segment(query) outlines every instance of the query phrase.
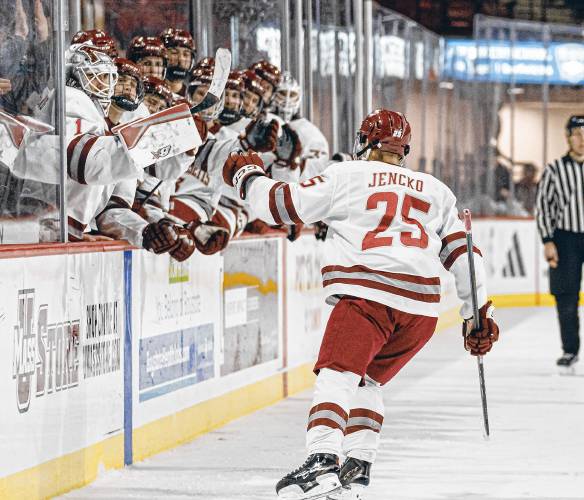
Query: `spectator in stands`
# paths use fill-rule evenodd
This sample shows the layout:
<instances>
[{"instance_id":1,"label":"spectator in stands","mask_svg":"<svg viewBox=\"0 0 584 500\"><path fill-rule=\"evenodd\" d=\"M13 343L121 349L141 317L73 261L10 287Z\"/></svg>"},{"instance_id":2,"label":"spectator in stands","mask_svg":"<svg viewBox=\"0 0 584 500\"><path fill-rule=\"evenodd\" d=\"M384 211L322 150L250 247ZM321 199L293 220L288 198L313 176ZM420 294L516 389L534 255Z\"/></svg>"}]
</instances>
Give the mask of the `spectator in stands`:
<instances>
[{"instance_id":1,"label":"spectator in stands","mask_svg":"<svg viewBox=\"0 0 584 500\"><path fill-rule=\"evenodd\" d=\"M531 163L522 164L522 178L515 186L515 195L518 202L524 207L526 211L532 214L534 210L536 199L537 183L536 179L537 173L537 167Z\"/></svg>"}]
</instances>

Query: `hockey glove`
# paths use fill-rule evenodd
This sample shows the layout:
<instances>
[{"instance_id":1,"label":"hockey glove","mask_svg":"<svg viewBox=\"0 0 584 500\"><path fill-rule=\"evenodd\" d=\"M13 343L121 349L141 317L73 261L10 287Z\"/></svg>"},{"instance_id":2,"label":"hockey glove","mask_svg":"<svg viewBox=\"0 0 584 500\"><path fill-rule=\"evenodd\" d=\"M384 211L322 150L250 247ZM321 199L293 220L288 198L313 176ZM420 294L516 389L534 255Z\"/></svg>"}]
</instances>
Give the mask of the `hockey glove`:
<instances>
[{"instance_id":1,"label":"hockey glove","mask_svg":"<svg viewBox=\"0 0 584 500\"><path fill-rule=\"evenodd\" d=\"M175 223L169 219L163 218L156 222L147 225L143 231L143 248L156 254L160 254L168 252L177 246L179 238Z\"/></svg>"},{"instance_id":2,"label":"hockey glove","mask_svg":"<svg viewBox=\"0 0 584 500\"><path fill-rule=\"evenodd\" d=\"M277 159L275 163L282 166L286 166L294 170L300 166L300 157L302 150L302 145L296 132L286 124L282 127L282 133L277 142L275 152Z\"/></svg>"},{"instance_id":3,"label":"hockey glove","mask_svg":"<svg viewBox=\"0 0 584 500\"><path fill-rule=\"evenodd\" d=\"M176 230L178 234L178 238L177 245L169 252L172 257L179 262L182 262L190 257L194 252L196 248L195 244L195 240L193 236L187 228L179 226L176 226Z\"/></svg>"},{"instance_id":4,"label":"hockey glove","mask_svg":"<svg viewBox=\"0 0 584 500\"><path fill-rule=\"evenodd\" d=\"M327 235L328 229L328 225L321 221L314 223L315 233L315 239L325 241Z\"/></svg>"},{"instance_id":5,"label":"hockey glove","mask_svg":"<svg viewBox=\"0 0 584 500\"><path fill-rule=\"evenodd\" d=\"M261 116L247 124L244 134L240 138L240 142L245 151L252 149L259 152L270 152L275 150L278 138L279 124L276 120L272 120L269 122L264 121Z\"/></svg>"},{"instance_id":6,"label":"hockey glove","mask_svg":"<svg viewBox=\"0 0 584 500\"><path fill-rule=\"evenodd\" d=\"M489 301L479 309L479 314L481 325L481 330L474 329L474 322L472 318L464 320L462 332L464 339L464 343L465 349L475 356L480 356L484 355L490 351L493 345L499 339L499 328L493 318L494 308L491 301Z\"/></svg>"},{"instance_id":7,"label":"hockey glove","mask_svg":"<svg viewBox=\"0 0 584 500\"><path fill-rule=\"evenodd\" d=\"M223 178L225 183L236 188L242 200L245 199L246 192L245 187L248 180L253 177L266 175L263 162L256 152L251 151L246 153L231 153L227 159L223 167Z\"/></svg>"},{"instance_id":8,"label":"hockey glove","mask_svg":"<svg viewBox=\"0 0 584 500\"><path fill-rule=\"evenodd\" d=\"M212 255L224 249L229 241L229 234L228 230L222 227L214 225L213 223L207 222L202 223L198 222L192 222L187 225L188 229L193 236L196 247L203 255Z\"/></svg>"}]
</instances>

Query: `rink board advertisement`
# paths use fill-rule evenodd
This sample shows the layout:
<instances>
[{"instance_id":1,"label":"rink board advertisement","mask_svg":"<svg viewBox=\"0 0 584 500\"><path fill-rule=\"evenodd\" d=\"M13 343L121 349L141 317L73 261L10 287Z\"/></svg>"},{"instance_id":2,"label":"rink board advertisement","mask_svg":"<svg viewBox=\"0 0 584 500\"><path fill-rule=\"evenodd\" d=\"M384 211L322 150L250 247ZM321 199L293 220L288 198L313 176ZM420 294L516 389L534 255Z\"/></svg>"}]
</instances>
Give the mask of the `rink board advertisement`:
<instances>
[{"instance_id":1,"label":"rink board advertisement","mask_svg":"<svg viewBox=\"0 0 584 500\"><path fill-rule=\"evenodd\" d=\"M220 374L224 376L278 359L281 349L280 342L281 322L280 303L281 298L280 269L280 247L283 241L279 238L236 240L224 251L224 314L221 369Z\"/></svg>"},{"instance_id":2,"label":"rink board advertisement","mask_svg":"<svg viewBox=\"0 0 584 500\"><path fill-rule=\"evenodd\" d=\"M325 303L326 295L322 286L322 254L323 242L316 240L313 234L304 234L298 240L286 246L286 271L287 275L286 304L286 309L288 340L288 367L294 367L304 363L312 362L317 357L320 344L329 315L332 308Z\"/></svg>"},{"instance_id":3,"label":"rink board advertisement","mask_svg":"<svg viewBox=\"0 0 584 500\"><path fill-rule=\"evenodd\" d=\"M122 254L118 252L34 257L0 261L0 359L0 391L3 404L0 419L1 438L0 469L3 476L26 469L68 453L77 451L121 433L123 424L123 380L122 376L124 308Z\"/></svg>"},{"instance_id":4,"label":"rink board advertisement","mask_svg":"<svg viewBox=\"0 0 584 500\"><path fill-rule=\"evenodd\" d=\"M133 294L134 408L134 424L138 425L175 412L195 404L205 397L196 386L215 377L217 369L217 347L220 340L222 256L218 255L210 256L196 256L180 264L166 255L157 255L136 250L133 254Z\"/></svg>"}]
</instances>

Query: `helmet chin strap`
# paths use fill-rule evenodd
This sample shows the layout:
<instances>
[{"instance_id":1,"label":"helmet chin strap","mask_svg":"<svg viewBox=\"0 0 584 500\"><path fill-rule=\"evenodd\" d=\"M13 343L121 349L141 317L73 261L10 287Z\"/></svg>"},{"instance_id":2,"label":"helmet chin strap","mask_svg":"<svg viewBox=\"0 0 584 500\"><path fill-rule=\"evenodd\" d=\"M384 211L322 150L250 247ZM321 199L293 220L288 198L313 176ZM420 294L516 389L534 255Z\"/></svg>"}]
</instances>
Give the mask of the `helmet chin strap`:
<instances>
[{"instance_id":1,"label":"helmet chin strap","mask_svg":"<svg viewBox=\"0 0 584 500\"><path fill-rule=\"evenodd\" d=\"M379 143L379 141L377 140L375 141L374 141L365 146L364 148L357 152L356 153L357 158L360 158L363 154L377 146Z\"/></svg>"}]
</instances>

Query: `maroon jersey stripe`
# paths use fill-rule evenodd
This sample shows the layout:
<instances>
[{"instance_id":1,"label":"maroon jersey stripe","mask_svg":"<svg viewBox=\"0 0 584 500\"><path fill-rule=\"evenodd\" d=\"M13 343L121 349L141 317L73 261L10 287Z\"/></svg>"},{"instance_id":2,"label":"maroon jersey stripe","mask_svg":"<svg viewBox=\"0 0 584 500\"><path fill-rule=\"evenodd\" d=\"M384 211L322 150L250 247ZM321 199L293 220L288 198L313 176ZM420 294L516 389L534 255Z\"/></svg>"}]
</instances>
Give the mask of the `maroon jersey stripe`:
<instances>
[{"instance_id":1,"label":"maroon jersey stripe","mask_svg":"<svg viewBox=\"0 0 584 500\"><path fill-rule=\"evenodd\" d=\"M325 266L321 271L322 274L335 271L347 273L362 272L374 274L386 277L417 284L430 285L440 285L440 277L423 277L414 275L376 270L371 269L365 266L359 265L348 267L334 265L332 266Z\"/></svg>"},{"instance_id":2,"label":"maroon jersey stripe","mask_svg":"<svg viewBox=\"0 0 584 500\"><path fill-rule=\"evenodd\" d=\"M401 296L415 300L428 303L440 303L440 294L427 294L405 290L391 285L363 279L341 278L335 278L328 280L323 280L323 286L325 287L336 283L361 286L378 290Z\"/></svg>"},{"instance_id":3,"label":"maroon jersey stripe","mask_svg":"<svg viewBox=\"0 0 584 500\"><path fill-rule=\"evenodd\" d=\"M284 198L285 207L291 220L296 224L303 224L303 222L298 215L293 203L291 193L290 186L286 183L283 188Z\"/></svg>"}]
</instances>

